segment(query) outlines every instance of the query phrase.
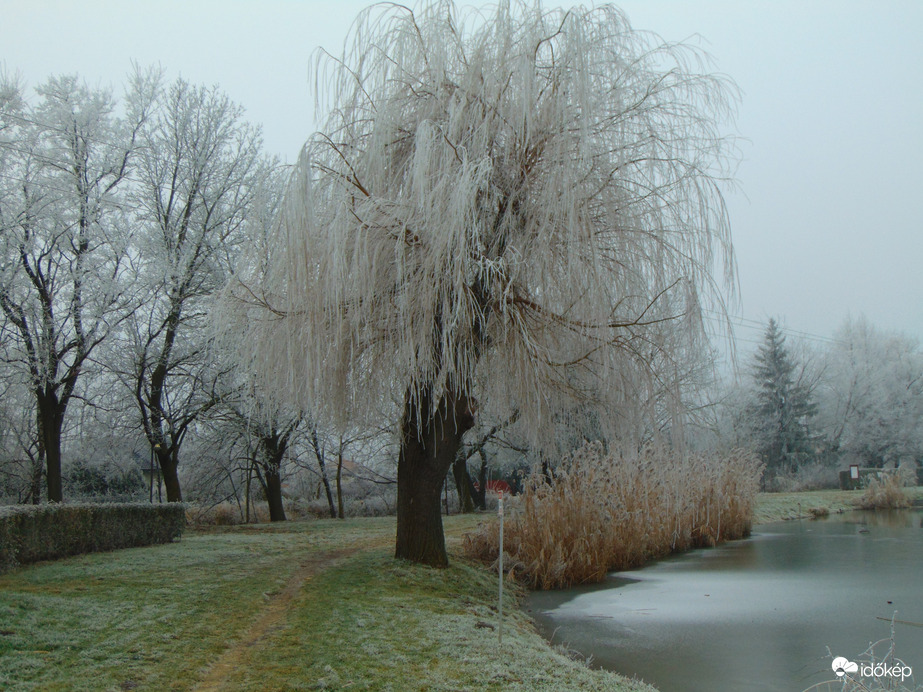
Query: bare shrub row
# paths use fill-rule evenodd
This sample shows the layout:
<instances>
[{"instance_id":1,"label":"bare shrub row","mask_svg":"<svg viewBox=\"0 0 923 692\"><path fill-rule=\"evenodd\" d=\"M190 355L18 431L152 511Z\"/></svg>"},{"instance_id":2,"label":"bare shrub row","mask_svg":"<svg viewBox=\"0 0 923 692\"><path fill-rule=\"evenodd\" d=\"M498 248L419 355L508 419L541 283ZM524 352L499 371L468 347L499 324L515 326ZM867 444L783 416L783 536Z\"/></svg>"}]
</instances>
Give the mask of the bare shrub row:
<instances>
[{"instance_id":1,"label":"bare shrub row","mask_svg":"<svg viewBox=\"0 0 923 692\"><path fill-rule=\"evenodd\" d=\"M668 553L749 535L762 467L753 453L739 450L719 456L692 455L675 458L669 450L649 446L636 456L605 453L601 444L591 442L567 457L551 476L534 474L522 495L512 501L504 532L504 560L515 576L533 588L548 589L601 581L609 571L631 568ZM484 523L464 540L468 556L487 562L496 560L499 553L499 522Z\"/></svg>"},{"instance_id":2,"label":"bare shrub row","mask_svg":"<svg viewBox=\"0 0 923 692\"><path fill-rule=\"evenodd\" d=\"M210 504L199 504L187 503L186 516L187 524L192 527L217 526L230 526L251 523L257 524L270 522L270 516L268 507L265 501L252 502L247 510L245 505L229 501ZM298 520L314 516L305 502L286 498L283 502L286 518L290 520ZM247 520L249 512L249 523Z\"/></svg>"},{"instance_id":3,"label":"bare shrub row","mask_svg":"<svg viewBox=\"0 0 923 692\"><path fill-rule=\"evenodd\" d=\"M270 519L268 507L264 501L254 501L247 510L244 504L227 501L209 504L187 504L187 524L192 527L227 526L249 523L259 524L268 523ZM384 494L380 496L349 497L345 506L344 517L376 517L393 515L395 500ZM321 499L309 500L285 498L283 502L286 518L290 520L315 519L326 519L331 517L329 507L326 501ZM457 500L452 509L457 512Z\"/></svg>"}]
</instances>

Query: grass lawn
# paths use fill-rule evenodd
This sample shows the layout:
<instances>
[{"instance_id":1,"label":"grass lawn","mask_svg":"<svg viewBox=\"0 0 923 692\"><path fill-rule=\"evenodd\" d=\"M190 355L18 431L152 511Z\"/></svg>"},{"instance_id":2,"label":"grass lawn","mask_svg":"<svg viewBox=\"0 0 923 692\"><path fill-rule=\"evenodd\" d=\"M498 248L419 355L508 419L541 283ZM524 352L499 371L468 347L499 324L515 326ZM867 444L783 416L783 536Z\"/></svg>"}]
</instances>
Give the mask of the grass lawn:
<instances>
[{"instance_id":1,"label":"grass lawn","mask_svg":"<svg viewBox=\"0 0 923 692\"><path fill-rule=\"evenodd\" d=\"M178 543L83 556L35 565L0 576L0 690L306 690L310 689L391 690L566 690L649 691L654 689L603 671L592 670L548 645L536 632L527 617L515 607L520 592L509 584L506 593L503 648L498 647L495 576L460 557L460 538L486 516L471 515L446 518L446 533L453 566L438 571L393 560L391 554L395 526L393 518L310 521L191 531ZM846 510L861 495L854 490L759 495L755 523L809 515L811 509ZM909 491L915 499L923 499L923 487Z\"/></svg>"},{"instance_id":2,"label":"grass lawn","mask_svg":"<svg viewBox=\"0 0 923 692\"><path fill-rule=\"evenodd\" d=\"M760 493L757 498L754 523L759 524L811 516L811 509L825 509L832 513L856 509L856 504L864 492L860 490L847 491L839 490L822 490L815 491L784 493ZM915 488L904 488L905 492L914 500L923 500L923 486Z\"/></svg>"},{"instance_id":3,"label":"grass lawn","mask_svg":"<svg viewBox=\"0 0 923 692\"><path fill-rule=\"evenodd\" d=\"M391 559L394 519L321 520L188 533L179 543L84 556L31 566L0 576L0 690L276 690L337 689L426 690L509 689L652 690L609 673L594 671L549 647L515 605L518 592L511 586L507 589L503 649L498 648L495 576L459 557L459 537L476 525L477 517L449 517L446 526L453 566L439 571Z\"/></svg>"}]
</instances>

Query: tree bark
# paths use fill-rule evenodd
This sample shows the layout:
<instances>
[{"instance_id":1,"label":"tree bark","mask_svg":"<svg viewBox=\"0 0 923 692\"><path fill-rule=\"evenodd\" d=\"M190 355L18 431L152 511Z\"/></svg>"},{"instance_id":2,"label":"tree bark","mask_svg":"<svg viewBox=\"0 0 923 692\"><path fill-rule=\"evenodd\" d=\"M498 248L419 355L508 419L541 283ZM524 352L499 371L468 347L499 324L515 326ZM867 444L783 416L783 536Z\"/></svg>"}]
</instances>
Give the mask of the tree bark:
<instances>
[{"instance_id":1,"label":"tree bark","mask_svg":"<svg viewBox=\"0 0 923 692\"><path fill-rule=\"evenodd\" d=\"M31 474L29 496L27 500L27 504L37 505L41 503L42 489L42 481L44 474L45 468L43 456L44 451L40 448L37 458L30 459L31 463Z\"/></svg>"},{"instance_id":2,"label":"tree bark","mask_svg":"<svg viewBox=\"0 0 923 692\"><path fill-rule=\"evenodd\" d=\"M447 473L458 453L464 433L473 426L474 418L467 398L448 391L443 395L434 410L431 392L423 391L418 400L408 393L401 429L401 445L398 463L398 479L396 557L435 567L448 567L441 513L441 493Z\"/></svg>"},{"instance_id":3,"label":"tree bark","mask_svg":"<svg viewBox=\"0 0 923 692\"><path fill-rule=\"evenodd\" d=\"M63 490L61 464L61 435L66 404L62 406L55 392L39 389L36 393L39 436L45 457L47 496L49 502L63 502Z\"/></svg>"},{"instance_id":4,"label":"tree bark","mask_svg":"<svg viewBox=\"0 0 923 692\"><path fill-rule=\"evenodd\" d=\"M479 485L475 499L477 506L482 510L487 510L486 497L488 474L488 459L482 447L479 451L481 462L478 479Z\"/></svg>"},{"instance_id":5,"label":"tree bark","mask_svg":"<svg viewBox=\"0 0 923 692\"><path fill-rule=\"evenodd\" d=\"M488 461L484 446L501 430L516 422L519 417L518 409L508 418L504 421L495 425L484 435L464 454L460 454L453 464L453 472L460 499L460 506L463 512L472 512L475 506L482 510L486 510L486 488ZM476 452L480 455L481 461L479 476L479 488L475 486L467 465L467 460Z\"/></svg>"},{"instance_id":6,"label":"tree bark","mask_svg":"<svg viewBox=\"0 0 923 692\"><path fill-rule=\"evenodd\" d=\"M283 503L282 486L282 467L292 429L281 431L270 425L268 429L259 431L260 445L265 456L264 462L257 465L257 472L262 467L265 477L260 476L260 480L264 490L270 514L270 522L286 521Z\"/></svg>"},{"instance_id":7,"label":"tree bark","mask_svg":"<svg viewBox=\"0 0 923 692\"><path fill-rule=\"evenodd\" d=\"M246 524L250 524L250 519L251 487L253 470L256 464L255 460L251 459L248 459L245 482L245 515L244 520Z\"/></svg>"},{"instance_id":8,"label":"tree bark","mask_svg":"<svg viewBox=\"0 0 923 692\"><path fill-rule=\"evenodd\" d=\"M343 497L342 488L342 472L343 464L342 445L341 445L337 460L336 483L337 505L337 515L340 520L345 518Z\"/></svg>"},{"instance_id":9,"label":"tree bark","mask_svg":"<svg viewBox=\"0 0 923 692\"><path fill-rule=\"evenodd\" d=\"M467 466L467 462L463 454L459 454L453 463L452 470L456 488L459 498L459 511L462 513L470 513L474 512L475 508L473 497L473 486Z\"/></svg>"},{"instance_id":10,"label":"tree bark","mask_svg":"<svg viewBox=\"0 0 923 692\"><path fill-rule=\"evenodd\" d=\"M278 466L264 466L265 478L265 489L271 522L286 521L286 517L283 504L282 485L280 470Z\"/></svg>"},{"instance_id":11,"label":"tree bark","mask_svg":"<svg viewBox=\"0 0 923 692\"><path fill-rule=\"evenodd\" d=\"M178 475L178 461L169 449L155 449L155 454L161 469L164 486L167 497L167 502L182 502L182 497Z\"/></svg>"},{"instance_id":12,"label":"tree bark","mask_svg":"<svg viewBox=\"0 0 923 692\"><path fill-rule=\"evenodd\" d=\"M337 518L337 510L334 501L326 468L325 458L323 449L318 438L316 428L311 433L311 441L320 470L321 479L325 492L331 518Z\"/></svg>"},{"instance_id":13,"label":"tree bark","mask_svg":"<svg viewBox=\"0 0 923 692\"><path fill-rule=\"evenodd\" d=\"M332 491L323 461L320 462L322 481L326 497L331 518L337 518L337 508L334 502Z\"/></svg>"}]
</instances>

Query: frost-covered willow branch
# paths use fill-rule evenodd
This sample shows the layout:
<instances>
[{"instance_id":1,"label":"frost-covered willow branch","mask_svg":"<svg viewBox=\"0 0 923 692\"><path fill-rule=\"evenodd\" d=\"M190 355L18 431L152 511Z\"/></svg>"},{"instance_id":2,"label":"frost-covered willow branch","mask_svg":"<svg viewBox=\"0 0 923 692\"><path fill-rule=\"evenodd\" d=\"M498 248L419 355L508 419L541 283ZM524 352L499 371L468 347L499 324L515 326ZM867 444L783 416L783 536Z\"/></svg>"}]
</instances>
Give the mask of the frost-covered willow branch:
<instances>
[{"instance_id":1,"label":"frost-covered willow branch","mask_svg":"<svg viewBox=\"0 0 923 692\"><path fill-rule=\"evenodd\" d=\"M445 390L472 397L499 410L517 409L538 443L548 415L575 400L601 406L619 426L636 427L646 405L672 396L674 376L702 345L701 308L724 306L722 290L733 285L734 272L730 236L722 190L732 174L734 146L721 130L732 118L737 92L727 80L707 73L707 58L689 45L661 45L654 36L634 31L615 8L545 10L538 4L504 2L489 15L458 11L451 2L434 2L417 11L396 5L370 7L356 21L342 57L319 56L317 96L329 95L329 120L305 147L262 273L254 272L237 291L246 328L241 332L258 374L287 396L354 417L389 400L437 401Z\"/></svg>"}]
</instances>

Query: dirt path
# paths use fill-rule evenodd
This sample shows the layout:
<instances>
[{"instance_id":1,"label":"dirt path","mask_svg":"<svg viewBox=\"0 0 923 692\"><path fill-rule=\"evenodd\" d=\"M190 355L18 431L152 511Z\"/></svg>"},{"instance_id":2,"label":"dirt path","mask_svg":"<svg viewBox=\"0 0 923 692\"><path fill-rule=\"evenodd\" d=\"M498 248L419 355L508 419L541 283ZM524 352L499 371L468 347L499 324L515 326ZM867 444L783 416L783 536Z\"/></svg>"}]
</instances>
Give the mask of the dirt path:
<instances>
[{"instance_id":1,"label":"dirt path","mask_svg":"<svg viewBox=\"0 0 923 692\"><path fill-rule=\"evenodd\" d=\"M361 549L361 547L353 547L346 549L323 552L312 556L303 562L281 590L272 595L268 603L261 611L242 638L224 651L208 670L201 682L193 689L199 692L222 692L228 689L228 681L239 668L246 665L253 653L261 647L265 639L284 624L286 613L291 603L298 595L305 584L311 580L314 575L340 562Z\"/></svg>"}]
</instances>

